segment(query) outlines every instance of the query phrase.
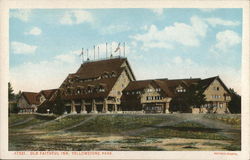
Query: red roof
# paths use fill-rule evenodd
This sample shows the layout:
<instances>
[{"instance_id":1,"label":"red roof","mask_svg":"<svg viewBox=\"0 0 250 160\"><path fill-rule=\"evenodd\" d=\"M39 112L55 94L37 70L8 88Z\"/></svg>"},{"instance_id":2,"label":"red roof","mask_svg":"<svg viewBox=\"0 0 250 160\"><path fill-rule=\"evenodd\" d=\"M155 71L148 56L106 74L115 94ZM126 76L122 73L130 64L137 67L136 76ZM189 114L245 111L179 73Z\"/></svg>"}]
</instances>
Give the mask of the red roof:
<instances>
[{"instance_id":1,"label":"red roof","mask_svg":"<svg viewBox=\"0 0 250 160\"><path fill-rule=\"evenodd\" d=\"M51 89L47 90L41 90L39 93L39 95L42 94L44 95L46 99L49 99L52 95L57 89Z\"/></svg>"},{"instance_id":2,"label":"red roof","mask_svg":"<svg viewBox=\"0 0 250 160\"><path fill-rule=\"evenodd\" d=\"M39 104L39 100L37 98L38 93L32 92L22 92L23 97L25 98L28 103L28 104L32 105L33 104L38 105Z\"/></svg>"},{"instance_id":3,"label":"red roof","mask_svg":"<svg viewBox=\"0 0 250 160\"><path fill-rule=\"evenodd\" d=\"M175 95L175 89L180 85L186 86L187 87L191 85L192 84L197 83L201 81L201 79L197 78L195 79L175 79L171 80L167 79L162 79L148 80L134 81L130 82L128 86L123 90L126 91L133 91L145 89L147 88L149 84L153 85L154 87L155 85L157 86L163 90L167 96L172 97L176 96Z\"/></svg>"},{"instance_id":4,"label":"red roof","mask_svg":"<svg viewBox=\"0 0 250 160\"><path fill-rule=\"evenodd\" d=\"M110 73L115 72L120 69L122 64L128 60L125 58L113 58L115 59L110 59L97 61L87 62L83 63L76 73L73 75L78 75L85 79L90 78L95 78L100 76L104 74L105 73Z\"/></svg>"},{"instance_id":5,"label":"red roof","mask_svg":"<svg viewBox=\"0 0 250 160\"><path fill-rule=\"evenodd\" d=\"M122 72L126 70L126 66L127 66L130 71L130 68L126 58L122 58L121 57L117 58L114 58L105 60L91 61L83 63L76 73L72 74L71 74L67 77L63 83L60 88L60 92L68 92L66 91L72 89L74 90L79 89L83 90L89 88L87 87L91 87L95 90L91 93L86 93L82 90L80 94L75 93L71 94L62 94L62 98L65 99L85 99L100 98L104 98L108 96L113 87L117 81ZM104 87L104 92L96 91L100 85L103 89ZM133 72L132 74L132 80L134 77ZM126 65L122 65L125 63ZM54 99L56 98L51 98Z\"/></svg>"}]
</instances>

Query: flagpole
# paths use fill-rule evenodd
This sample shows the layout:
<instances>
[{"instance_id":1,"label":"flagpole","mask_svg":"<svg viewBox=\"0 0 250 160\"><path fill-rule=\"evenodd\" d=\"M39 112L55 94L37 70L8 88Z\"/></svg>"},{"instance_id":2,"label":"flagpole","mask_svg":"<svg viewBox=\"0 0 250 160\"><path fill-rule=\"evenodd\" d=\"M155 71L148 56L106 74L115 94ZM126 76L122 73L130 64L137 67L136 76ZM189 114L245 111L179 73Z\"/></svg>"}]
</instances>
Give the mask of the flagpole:
<instances>
[{"instance_id":1,"label":"flagpole","mask_svg":"<svg viewBox=\"0 0 250 160\"><path fill-rule=\"evenodd\" d=\"M95 44L94 46L94 61L95 59Z\"/></svg>"},{"instance_id":2,"label":"flagpole","mask_svg":"<svg viewBox=\"0 0 250 160\"><path fill-rule=\"evenodd\" d=\"M124 50L124 58L125 56L125 41L124 44L124 48L123 46Z\"/></svg>"},{"instance_id":3,"label":"flagpole","mask_svg":"<svg viewBox=\"0 0 250 160\"><path fill-rule=\"evenodd\" d=\"M107 58L107 45L108 45L106 41L106 60Z\"/></svg>"},{"instance_id":4,"label":"flagpole","mask_svg":"<svg viewBox=\"0 0 250 160\"><path fill-rule=\"evenodd\" d=\"M88 52L88 48L87 51L87 62L89 59Z\"/></svg>"},{"instance_id":5,"label":"flagpole","mask_svg":"<svg viewBox=\"0 0 250 160\"><path fill-rule=\"evenodd\" d=\"M82 64L84 62L83 53L83 49L82 47L81 58Z\"/></svg>"},{"instance_id":6,"label":"flagpole","mask_svg":"<svg viewBox=\"0 0 250 160\"><path fill-rule=\"evenodd\" d=\"M98 60L99 58L99 45L98 47Z\"/></svg>"},{"instance_id":7,"label":"flagpole","mask_svg":"<svg viewBox=\"0 0 250 160\"><path fill-rule=\"evenodd\" d=\"M121 49L119 47L119 57L121 57Z\"/></svg>"},{"instance_id":8,"label":"flagpole","mask_svg":"<svg viewBox=\"0 0 250 160\"><path fill-rule=\"evenodd\" d=\"M112 42L110 46L111 52L110 58L111 56L112 58Z\"/></svg>"}]
</instances>

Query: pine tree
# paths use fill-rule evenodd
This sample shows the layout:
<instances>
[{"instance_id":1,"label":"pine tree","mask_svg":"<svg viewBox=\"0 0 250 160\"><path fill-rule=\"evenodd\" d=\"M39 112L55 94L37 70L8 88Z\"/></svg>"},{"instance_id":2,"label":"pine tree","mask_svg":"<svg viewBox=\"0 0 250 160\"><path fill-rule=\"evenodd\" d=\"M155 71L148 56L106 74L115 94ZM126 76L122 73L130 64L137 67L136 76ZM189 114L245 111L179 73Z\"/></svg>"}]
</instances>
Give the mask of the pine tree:
<instances>
[{"instance_id":1,"label":"pine tree","mask_svg":"<svg viewBox=\"0 0 250 160\"><path fill-rule=\"evenodd\" d=\"M10 82L8 82L8 95L9 101L11 101L15 100L15 96L14 91L12 87Z\"/></svg>"},{"instance_id":2,"label":"pine tree","mask_svg":"<svg viewBox=\"0 0 250 160\"><path fill-rule=\"evenodd\" d=\"M235 90L231 88L229 89L231 97L231 101L229 102L228 107L231 113L241 113L241 97L238 93L234 91Z\"/></svg>"}]
</instances>

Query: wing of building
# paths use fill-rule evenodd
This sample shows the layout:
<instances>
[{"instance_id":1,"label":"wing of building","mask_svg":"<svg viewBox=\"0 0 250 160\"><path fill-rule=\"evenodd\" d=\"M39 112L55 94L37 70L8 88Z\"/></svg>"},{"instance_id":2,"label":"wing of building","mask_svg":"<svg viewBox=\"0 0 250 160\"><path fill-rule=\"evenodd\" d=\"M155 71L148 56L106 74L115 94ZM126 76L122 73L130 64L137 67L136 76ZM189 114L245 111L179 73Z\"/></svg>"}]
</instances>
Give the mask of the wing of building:
<instances>
[{"instance_id":1,"label":"wing of building","mask_svg":"<svg viewBox=\"0 0 250 160\"><path fill-rule=\"evenodd\" d=\"M130 82L128 86L124 89L122 98L123 110L128 111L138 111L140 110L146 113L162 113L177 112L208 113L229 113L228 107L228 103L231 99L230 98L230 92L226 86L218 76L209 78L205 79L195 78L185 79L160 79L150 80L136 81ZM180 95L185 95L191 85L195 85L200 91L201 89L206 100L205 104L196 108L185 105L185 97Z\"/></svg>"},{"instance_id":2,"label":"wing of building","mask_svg":"<svg viewBox=\"0 0 250 160\"><path fill-rule=\"evenodd\" d=\"M115 58L103 60L95 61L88 61L82 64L75 74L69 74L60 87L57 93L65 103L66 111L69 113L93 113L102 112L104 113L113 111L117 111L121 110L121 98L123 89L127 86L130 82L135 80L135 77L126 58L122 58L118 57L120 58Z\"/></svg>"},{"instance_id":3,"label":"wing of building","mask_svg":"<svg viewBox=\"0 0 250 160\"><path fill-rule=\"evenodd\" d=\"M58 89L51 89L47 90L43 90L38 93L34 92L22 92L22 93L17 103L19 108L19 113L33 113L40 109L45 107L46 109L49 105L48 102L51 97L55 92Z\"/></svg>"},{"instance_id":4,"label":"wing of building","mask_svg":"<svg viewBox=\"0 0 250 160\"><path fill-rule=\"evenodd\" d=\"M39 104L39 102L37 98L38 93L32 92L22 92L22 93L19 99L18 100L19 113L32 113L36 112L37 108L37 107Z\"/></svg>"}]
</instances>

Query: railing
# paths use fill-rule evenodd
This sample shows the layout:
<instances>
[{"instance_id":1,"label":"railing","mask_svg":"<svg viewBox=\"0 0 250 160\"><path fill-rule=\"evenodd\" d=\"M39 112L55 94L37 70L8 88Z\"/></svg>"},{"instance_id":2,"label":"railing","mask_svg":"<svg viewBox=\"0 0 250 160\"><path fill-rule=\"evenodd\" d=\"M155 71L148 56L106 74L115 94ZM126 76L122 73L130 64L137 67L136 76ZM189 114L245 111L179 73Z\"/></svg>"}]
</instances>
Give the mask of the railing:
<instances>
[{"instance_id":1,"label":"railing","mask_svg":"<svg viewBox=\"0 0 250 160\"><path fill-rule=\"evenodd\" d=\"M93 60L87 60L83 61L83 63L87 63L92 62L105 60L119 58L127 58L123 56L111 56L113 57L101 58Z\"/></svg>"},{"instance_id":2,"label":"railing","mask_svg":"<svg viewBox=\"0 0 250 160\"><path fill-rule=\"evenodd\" d=\"M142 111L122 111L123 114L144 114L146 112Z\"/></svg>"}]
</instances>

